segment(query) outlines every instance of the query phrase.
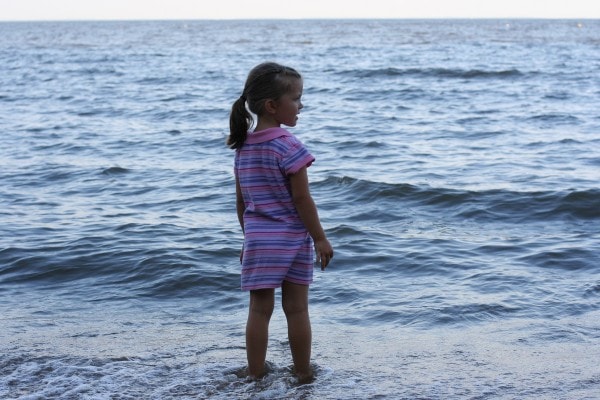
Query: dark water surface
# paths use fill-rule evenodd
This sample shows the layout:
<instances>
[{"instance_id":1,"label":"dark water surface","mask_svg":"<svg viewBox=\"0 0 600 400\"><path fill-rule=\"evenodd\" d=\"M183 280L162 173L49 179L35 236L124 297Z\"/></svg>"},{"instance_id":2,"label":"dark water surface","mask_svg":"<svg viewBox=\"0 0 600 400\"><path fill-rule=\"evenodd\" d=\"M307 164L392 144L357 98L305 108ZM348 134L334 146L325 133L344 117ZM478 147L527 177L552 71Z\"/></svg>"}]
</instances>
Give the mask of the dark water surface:
<instances>
[{"instance_id":1,"label":"dark water surface","mask_svg":"<svg viewBox=\"0 0 600 400\"><path fill-rule=\"evenodd\" d=\"M6 399L273 399L597 399L600 395L600 28L600 21L550 20L419 20L411 21L305 21L0 23L0 394ZM278 309L272 320L268 358L273 370L262 382L248 382L238 377L245 364L244 335L247 295L239 290L239 253L242 237L235 213L232 152L225 148L230 104L239 96L249 68L267 59L295 66L305 77L304 108L294 132L318 159L310 169L311 189L337 255L327 272L316 271L311 296L316 382L300 387L293 382L283 313Z\"/></svg>"}]
</instances>

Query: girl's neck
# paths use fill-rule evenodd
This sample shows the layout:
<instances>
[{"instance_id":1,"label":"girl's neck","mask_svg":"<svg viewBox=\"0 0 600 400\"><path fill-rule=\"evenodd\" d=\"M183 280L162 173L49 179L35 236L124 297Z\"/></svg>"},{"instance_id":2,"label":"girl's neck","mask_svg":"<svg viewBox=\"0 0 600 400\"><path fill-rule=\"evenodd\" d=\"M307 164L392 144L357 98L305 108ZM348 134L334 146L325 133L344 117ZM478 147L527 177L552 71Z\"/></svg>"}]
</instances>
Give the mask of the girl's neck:
<instances>
[{"instance_id":1,"label":"girl's neck","mask_svg":"<svg viewBox=\"0 0 600 400\"><path fill-rule=\"evenodd\" d=\"M254 131L261 131L267 129L276 127L280 127L279 123L273 119L267 118L259 118L255 127Z\"/></svg>"}]
</instances>

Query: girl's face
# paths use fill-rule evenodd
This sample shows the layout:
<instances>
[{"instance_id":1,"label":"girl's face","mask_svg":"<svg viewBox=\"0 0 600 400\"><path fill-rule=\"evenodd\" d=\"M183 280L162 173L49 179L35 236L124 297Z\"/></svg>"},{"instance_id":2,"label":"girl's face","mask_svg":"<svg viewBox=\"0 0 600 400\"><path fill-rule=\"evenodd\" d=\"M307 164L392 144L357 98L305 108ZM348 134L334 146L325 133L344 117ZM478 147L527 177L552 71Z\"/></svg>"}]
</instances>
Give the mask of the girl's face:
<instances>
[{"instance_id":1,"label":"girl's face","mask_svg":"<svg viewBox=\"0 0 600 400\"><path fill-rule=\"evenodd\" d=\"M293 79L290 86L290 90L277 101L277 107L274 116L275 120L281 125L282 124L291 127L295 126L298 119L298 115L303 106L301 100L303 89L303 83L302 79Z\"/></svg>"}]
</instances>

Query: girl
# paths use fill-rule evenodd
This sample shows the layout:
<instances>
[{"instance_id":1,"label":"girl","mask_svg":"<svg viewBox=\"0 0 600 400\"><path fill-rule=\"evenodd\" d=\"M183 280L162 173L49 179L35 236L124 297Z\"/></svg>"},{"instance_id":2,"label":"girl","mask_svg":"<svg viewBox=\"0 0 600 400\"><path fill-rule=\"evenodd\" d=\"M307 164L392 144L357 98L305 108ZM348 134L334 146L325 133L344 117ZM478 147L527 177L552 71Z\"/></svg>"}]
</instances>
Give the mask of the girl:
<instances>
[{"instance_id":1,"label":"girl","mask_svg":"<svg viewBox=\"0 0 600 400\"><path fill-rule=\"evenodd\" d=\"M250 292L249 311L246 329L246 345L249 377L256 379L264 376L269 323L274 307L274 289L282 287L282 306L287 320L289 341L296 375L301 382L311 381L313 375L310 366L311 342L311 328L308 310L308 285L312 282L314 251L323 271L333 256L333 250L321 226L315 204L309 192L307 169L315 159L299 140L280 125L295 127L298 114L303 107L301 100L303 85L302 77L296 70L269 61L253 68L248 75L243 92L233 105L230 116L230 135L227 140L229 147L235 150L236 205L238 218L244 234L244 243L240 259L242 266L241 289ZM254 120L248 109L258 117L253 132L249 132Z\"/></svg>"}]
</instances>

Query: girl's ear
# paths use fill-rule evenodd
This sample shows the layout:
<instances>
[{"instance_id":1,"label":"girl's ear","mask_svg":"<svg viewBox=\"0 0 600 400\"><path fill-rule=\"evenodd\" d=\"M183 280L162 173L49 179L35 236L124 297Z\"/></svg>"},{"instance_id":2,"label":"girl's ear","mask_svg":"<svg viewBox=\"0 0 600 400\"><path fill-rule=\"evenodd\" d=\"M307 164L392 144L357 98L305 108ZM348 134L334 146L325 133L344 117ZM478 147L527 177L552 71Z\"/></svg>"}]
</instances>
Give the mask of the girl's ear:
<instances>
[{"instance_id":1,"label":"girl's ear","mask_svg":"<svg viewBox=\"0 0 600 400\"><path fill-rule=\"evenodd\" d=\"M264 106L265 111L270 114L274 114L276 112L277 106L277 102L271 99L269 99L265 101Z\"/></svg>"}]
</instances>

